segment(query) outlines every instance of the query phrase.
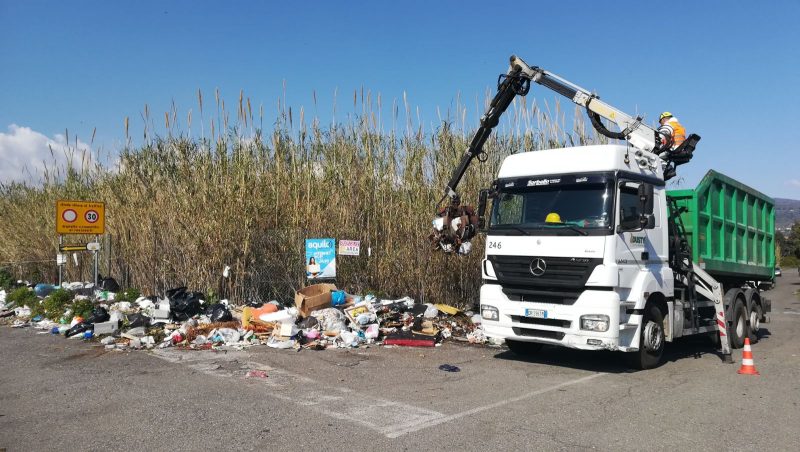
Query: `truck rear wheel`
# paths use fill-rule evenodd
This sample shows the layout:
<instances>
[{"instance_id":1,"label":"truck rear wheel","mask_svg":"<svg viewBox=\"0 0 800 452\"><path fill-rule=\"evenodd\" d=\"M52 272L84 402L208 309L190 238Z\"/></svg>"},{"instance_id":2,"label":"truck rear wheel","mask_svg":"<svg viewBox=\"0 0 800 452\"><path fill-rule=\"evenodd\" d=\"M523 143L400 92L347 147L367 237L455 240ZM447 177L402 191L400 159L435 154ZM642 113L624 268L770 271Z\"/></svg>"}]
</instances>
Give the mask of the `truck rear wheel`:
<instances>
[{"instance_id":1,"label":"truck rear wheel","mask_svg":"<svg viewBox=\"0 0 800 452\"><path fill-rule=\"evenodd\" d=\"M640 335L639 347L639 351L629 353L629 363L633 368L643 370L657 367L662 363L663 353L665 346L665 339L663 323L664 321L663 314L659 308L653 303L648 303L644 312Z\"/></svg>"},{"instance_id":2,"label":"truck rear wheel","mask_svg":"<svg viewBox=\"0 0 800 452\"><path fill-rule=\"evenodd\" d=\"M749 329L747 324L748 314L743 296L737 296L734 301L733 307L731 311L731 326L728 332L731 348L736 349L742 348L744 344L744 340L749 334Z\"/></svg>"},{"instance_id":3,"label":"truck rear wheel","mask_svg":"<svg viewBox=\"0 0 800 452\"><path fill-rule=\"evenodd\" d=\"M542 343L528 342L507 339L505 342L511 352L518 355L523 356L529 356L535 354L540 351L543 345Z\"/></svg>"},{"instance_id":4,"label":"truck rear wheel","mask_svg":"<svg viewBox=\"0 0 800 452\"><path fill-rule=\"evenodd\" d=\"M761 306L754 300L750 310L749 320L750 322L749 337L751 342L757 342L759 337L758 336L760 328L760 321L763 316L763 312Z\"/></svg>"}]
</instances>

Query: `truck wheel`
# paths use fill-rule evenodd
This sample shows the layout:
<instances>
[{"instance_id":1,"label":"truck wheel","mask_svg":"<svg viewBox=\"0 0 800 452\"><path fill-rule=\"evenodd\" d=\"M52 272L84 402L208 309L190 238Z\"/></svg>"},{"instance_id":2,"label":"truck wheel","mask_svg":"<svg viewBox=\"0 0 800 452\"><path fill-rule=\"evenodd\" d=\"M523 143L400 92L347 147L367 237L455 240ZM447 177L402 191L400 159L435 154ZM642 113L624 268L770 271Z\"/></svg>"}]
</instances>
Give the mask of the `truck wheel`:
<instances>
[{"instance_id":1,"label":"truck wheel","mask_svg":"<svg viewBox=\"0 0 800 452\"><path fill-rule=\"evenodd\" d=\"M663 325L664 319L661 311L655 304L649 303L645 308L640 335L639 350L636 352L629 353L629 362L632 367L638 369L649 369L657 367L661 364L665 345L665 338Z\"/></svg>"},{"instance_id":2,"label":"truck wheel","mask_svg":"<svg viewBox=\"0 0 800 452\"><path fill-rule=\"evenodd\" d=\"M749 336L751 342L757 342L759 338L760 322L763 316L763 312L761 306L754 300L752 304L749 316L750 323Z\"/></svg>"},{"instance_id":3,"label":"truck wheel","mask_svg":"<svg viewBox=\"0 0 800 452\"><path fill-rule=\"evenodd\" d=\"M529 356L534 354L540 351L543 345L544 344L533 342L527 342L507 339L505 342L511 352L518 355L523 356Z\"/></svg>"},{"instance_id":4,"label":"truck wheel","mask_svg":"<svg viewBox=\"0 0 800 452\"><path fill-rule=\"evenodd\" d=\"M728 331L728 335L730 339L730 344L731 348L736 349L742 348L744 344L744 339L748 336L749 332L747 321L748 315L743 297L737 296L734 302L730 321L731 325Z\"/></svg>"}]
</instances>

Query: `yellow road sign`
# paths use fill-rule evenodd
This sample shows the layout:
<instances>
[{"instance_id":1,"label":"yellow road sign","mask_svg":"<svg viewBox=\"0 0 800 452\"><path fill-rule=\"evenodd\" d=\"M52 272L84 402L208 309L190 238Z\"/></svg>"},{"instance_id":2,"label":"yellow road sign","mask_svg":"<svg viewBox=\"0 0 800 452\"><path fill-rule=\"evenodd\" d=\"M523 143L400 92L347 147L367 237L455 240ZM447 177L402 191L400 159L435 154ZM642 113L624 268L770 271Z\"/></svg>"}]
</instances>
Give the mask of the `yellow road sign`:
<instances>
[{"instance_id":1,"label":"yellow road sign","mask_svg":"<svg viewBox=\"0 0 800 452\"><path fill-rule=\"evenodd\" d=\"M56 232L59 234L104 234L105 218L105 204L101 202L71 201L58 200L56 207Z\"/></svg>"},{"instance_id":2,"label":"yellow road sign","mask_svg":"<svg viewBox=\"0 0 800 452\"><path fill-rule=\"evenodd\" d=\"M58 248L63 252L80 251L88 250L87 245L64 245L66 246L61 246Z\"/></svg>"}]
</instances>

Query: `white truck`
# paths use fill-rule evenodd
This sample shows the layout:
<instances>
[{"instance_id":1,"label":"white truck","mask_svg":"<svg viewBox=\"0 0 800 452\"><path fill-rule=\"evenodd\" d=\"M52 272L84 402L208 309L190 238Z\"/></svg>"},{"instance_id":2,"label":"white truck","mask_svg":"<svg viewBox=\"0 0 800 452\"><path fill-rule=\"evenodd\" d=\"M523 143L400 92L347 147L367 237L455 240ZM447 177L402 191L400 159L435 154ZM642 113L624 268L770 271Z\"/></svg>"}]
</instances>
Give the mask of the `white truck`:
<instances>
[{"instance_id":1,"label":"white truck","mask_svg":"<svg viewBox=\"0 0 800 452\"><path fill-rule=\"evenodd\" d=\"M679 197L668 196L664 181L675 175L675 166L688 162L700 137L692 134L679 148L664 147L656 130L604 103L584 89L512 56L510 69L501 80L498 91L459 167L455 171L444 196L452 201L434 222L433 241L446 251L458 251L478 229L486 231L480 302L483 330L488 337L503 339L513 353L533 353L545 344L588 350L610 350L627 352L635 368L652 368L661 364L665 343L691 334L718 334L723 360L730 362L730 347L741 347L745 337L756 338L759 326L771 306L760 294L757 279L761 269L774 266L766 249L775 238L767 233L770 198L714 172L708 184L723 184L722 192L714 192L718 199L749 206L762 222L750 224L740 208L713 204L708 190ZM524 152L506 157L491 188L482 191L476 215L469 207L462 207L455 188L472 159L481 157L483 144L514 97L528 93L531 81L552 89L586 108L597 131L609 137L623 140L627 143ZM743 230L741 242L752 236L761 246L723 244L736 241L740 225ZM724 230L718 238L723 242L718 251L710 237L719 228ZM620 133L607 130L600 117L619 125ZM488 225L483 216L489 199L493 202ZM479 228L467 227L470 217L478 217ZM735 210L731 218L725 217L725 208ZM704 207L710 218L700 219ZM719 281L708 273L722 276Z\"/></svg>"}]
</instances>

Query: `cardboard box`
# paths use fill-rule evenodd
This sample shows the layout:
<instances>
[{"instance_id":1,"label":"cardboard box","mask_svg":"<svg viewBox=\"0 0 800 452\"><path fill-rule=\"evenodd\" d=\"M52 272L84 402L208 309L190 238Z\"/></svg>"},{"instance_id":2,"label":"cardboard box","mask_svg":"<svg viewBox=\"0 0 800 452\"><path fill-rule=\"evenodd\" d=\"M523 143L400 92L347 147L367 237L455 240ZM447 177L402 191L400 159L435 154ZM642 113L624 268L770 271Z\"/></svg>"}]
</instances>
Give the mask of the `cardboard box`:
<instances>
[{"instance_id":1,"label":"cardboard box","mask_svg":"<svg viewBox=\"0 0 800 452\"><path fill-rule=\"evenodd\" d=\"M334 284L326 284L324 283L311 285L297 291L295 295L295 304L302 317L306 317L313 311L326 308L331 307L331 292L338 289Z\"/></svg>"}]
</instances>

